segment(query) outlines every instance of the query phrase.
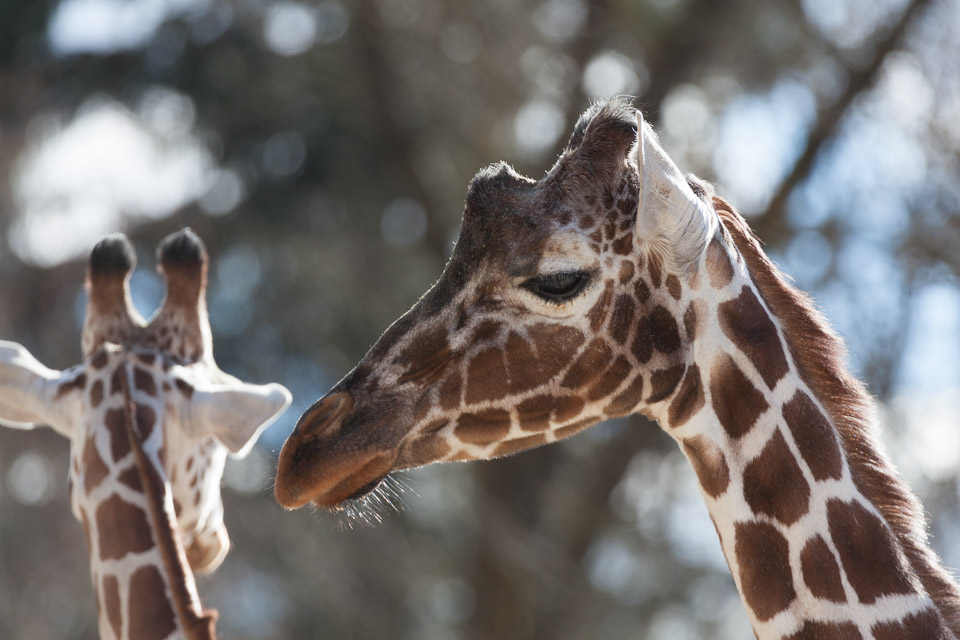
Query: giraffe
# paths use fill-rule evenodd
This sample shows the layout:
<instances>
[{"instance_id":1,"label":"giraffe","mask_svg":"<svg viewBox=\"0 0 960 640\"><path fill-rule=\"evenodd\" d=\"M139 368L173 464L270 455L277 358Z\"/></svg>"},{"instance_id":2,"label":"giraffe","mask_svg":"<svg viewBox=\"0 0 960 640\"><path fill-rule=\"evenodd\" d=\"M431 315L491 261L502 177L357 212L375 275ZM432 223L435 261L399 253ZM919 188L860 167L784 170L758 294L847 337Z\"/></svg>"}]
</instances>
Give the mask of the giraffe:
<instances>
[{"instance_id":1,"label":"giraffe","mask_svg":"<svg viewBox=\"0 0 960 640\"><path fill-rule=\"evenodd\" d=\"M252 447L260 432L290 404L290 393L279 384L257 385L244 383L220 371L213 359L211 334L205 303L207 253L200 239L188 228L165 239L158 249L159 269L167 280L167 295L160 310L149 324L135 311L129 297L129 277L135 265L135 252L123 234L110 235L92 249L87 274L88 303L82 335L83 363L63 371L48 369L19 344L0 340L0 421L22 429L45 423L70 440L71 509L85 531L98 612L99 633L102 639L214 639L216 611L202 610L193 573L208 573L221 564L229 548L219 487L227 454L242 456Z\"/></svg>"},{"instance_id":2,"label":"giraffe","mask_svg":"<svg viewBox=\"0 0 960 640\"><path fill-rule=\"evenodd\" d=\"M311 503L331 510L369 494L390 471L436 462L498 457L563 439L601 420L636 413L652 418L676 441L694 471L755 634L760 639L956 638L960 633L960 592L928 544L919 502L899 478L876 439L870 397L846 368L842 342L806 295L793 288L763 252L744 219L707 184L681 174L640 112L620 99L593 105L579 120L563 153L543 179L534 182L502 163L481 170L469 185L459 240L438 282L384 333L355 368L303 414L279 454L275 498L288 509Z\"/></svg>"}]
</instances>

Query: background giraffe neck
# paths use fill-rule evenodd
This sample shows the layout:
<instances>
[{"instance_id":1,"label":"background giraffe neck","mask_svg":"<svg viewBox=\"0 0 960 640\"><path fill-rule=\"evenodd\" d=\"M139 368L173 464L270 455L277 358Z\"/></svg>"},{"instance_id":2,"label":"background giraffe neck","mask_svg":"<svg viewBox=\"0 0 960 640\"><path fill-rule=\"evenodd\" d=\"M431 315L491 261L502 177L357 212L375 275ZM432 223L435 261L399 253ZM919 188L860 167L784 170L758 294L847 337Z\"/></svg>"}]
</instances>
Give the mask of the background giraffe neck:
<instances>
[{"instance_id":1,"label":"background giraffe neck","mask_svg":"<svg viewBox=\"0 0 960 640\"><path fill-rule=\"evenodd\" d=\"M759 638L852 637L960 637L960 593L929 547L919 503L893 469L875 440L871 401L860 383L845 369L843 344L806 297L788 285L762 252L746 224L723 200L714 200L726 233L743 262L707 323L722 330L694 344L694 360L702 376L702 387L710 390L710 410L702 410L684 422L664 420L695 469L735 580ZM736 308L736 314L724 315L726 304ZM738 330L750 340L737 340Z\"/></svg>"},{"instance_id":2,"label":"background giraffe neck","mask_svg":"<svg viewBox=\"0 0 960 640\"><path fill-rule=\"evenodd\" d=\"M124 367L126 373L122 377L123 407L127 434L149 509L148 514L156 546L162 561L162 571L166 581L178 628L188 640L212 640L216 637L215 630L216 613L202 611L196 589L194 576L189 566L176 526L176 516L169 484L165 480L142 446L142 432L137 422L136 405L130 394L131 373L129 367Z\"/></svg>"},{"instance_id":3,"label":"background giraffe neck","mask_svg":"<svg viewBox=\"0 0 960 640\"><path fill-rule=\"evenodd\" d=\"M153 379L144 377L146 362L127 351L103 351L91 360L92 384L101 389L110 389L109 394L93 405L103 411L96 430L90 434L74 469L80 473L73 508L83 525L87 536L94 589L98 606L101 639L132 640L136 638L206 640L214 638L215 612L202 612L194 577L186 558L178 529L171 491L161 468L165 438L162 413L142 396L144 385L155 391L161 389L161 359L152 359ZM97 454L97 440L100 444L106 455Z\"/></svg>"}]
</instances>

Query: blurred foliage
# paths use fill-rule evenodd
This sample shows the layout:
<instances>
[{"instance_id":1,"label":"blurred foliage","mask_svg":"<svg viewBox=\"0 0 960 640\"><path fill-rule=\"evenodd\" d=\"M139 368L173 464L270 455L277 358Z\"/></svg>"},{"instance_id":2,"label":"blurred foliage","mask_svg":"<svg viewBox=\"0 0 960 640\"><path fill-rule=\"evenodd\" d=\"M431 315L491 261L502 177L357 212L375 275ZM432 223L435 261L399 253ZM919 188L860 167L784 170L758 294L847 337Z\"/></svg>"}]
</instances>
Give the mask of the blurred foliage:
<instances>
[{"instance_id":1,"label":"blurred foliage","mask_svg":"<svg viewBox=\"0 0 960 640\"><path fill-rule=\"evenodd\" d=\"M565 443L495 462L427 468L406 474L406 507L375 527L344 528L328 514L283 513L271 498L274 455L299 414L357 361L382 331L437 278L456 236L466 184L480 167L503 158L534 178L547 169L588 101L620 93L634 94L680 167L717 183L718 191L743 208L771 254L820 300L850 344L852 363L883 402L894 455L932 513L935 546L952 566L960 565L960 511L957 488L960 445L950 429L917 409L959 387L960 159L960 8L955 0L805 0L799 3L752 0L575 0L456 2L433 0L282 1L222 0L0 0L0 327L0 337L22 342L47 366L62 368L78 362L84 254L102 234L122 228L139 248L134 297L147 315L163 295L151 255L160 237L189 224L205 239L213 260L209 295L217 358L222 368L249 381L281 381L294 392L295 404L247 461L230 464L224 495L233 551L218 573L199 582L204 604L221 610L220 634L233 638L744 638L751 634L690 470L665 434L641 419L601 425ZM0 638L93 638L97 626L82 535L67 506L67 444L51 432L0 430Z\"/></svg>"}]
</instances>

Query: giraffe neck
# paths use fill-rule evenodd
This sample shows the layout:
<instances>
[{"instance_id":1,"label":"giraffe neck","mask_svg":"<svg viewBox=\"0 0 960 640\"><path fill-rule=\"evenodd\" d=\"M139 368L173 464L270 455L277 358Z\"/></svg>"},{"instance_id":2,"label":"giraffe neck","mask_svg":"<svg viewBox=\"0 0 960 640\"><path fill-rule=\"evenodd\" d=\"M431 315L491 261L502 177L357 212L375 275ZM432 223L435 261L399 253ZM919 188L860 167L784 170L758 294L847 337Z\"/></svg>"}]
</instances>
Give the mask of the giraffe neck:
<instances>
[{"instance_id":1,"label":"giraffe neck","mask_svg":"<svg viewBox=\"0 0 960 640\"><path fill-rule=\"evenodd\" d=\"M143 369L129 364L121 353L115 367L104 366L110 386L110 395L104 399L104 429L92 431L75 468L81 471L75 493L74 509L86 530L91 561L91 571L98 605L100 639L132 640L138 638L205 640L214 638L215 612L202 612L193 574L189 566L176 524L176 514L170 487L162 472L163 426L157 418L162 415L155 398L142 397L143 380L135 374Z\"/></svg>"},{"instance_id":2,"label":"giraffe neck","mask_svg":"<svg viewBox=\"0 0 960 640\"><path fill-rule=\"evenodd\" d=\"M738 251L725 257L720 241L708 249L700 271L710 279L710 304L693 296L695 336L686 375L660 419L693 465L730 568L759 639L846 638L953 638L959 629L960 595L926 542L919 504L893 470L873 438L869 397L844 369L842 346L807 299L787 285L761 252L738 214L718 206L728 239Z\"/></svg>"}]
</instances>

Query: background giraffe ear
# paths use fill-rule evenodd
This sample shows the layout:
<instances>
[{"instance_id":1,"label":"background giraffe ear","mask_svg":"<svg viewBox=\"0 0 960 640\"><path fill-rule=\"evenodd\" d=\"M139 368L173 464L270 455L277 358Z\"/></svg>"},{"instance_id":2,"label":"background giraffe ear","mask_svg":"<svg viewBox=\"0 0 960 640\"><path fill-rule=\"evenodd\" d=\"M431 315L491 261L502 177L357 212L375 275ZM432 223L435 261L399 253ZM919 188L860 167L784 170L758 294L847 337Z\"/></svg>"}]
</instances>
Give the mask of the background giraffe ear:
<instances>
[{"instance_id":1,"label":"background giraffe ear","mask_svg":"<svg viewBox=\"0 0 960 640\"><path fill-rule=\"evenodd\" d=\"M62 372L50 369L39 362L21 344L0 340L0 421L13 428L30 429L39 424L45 424L69 438L72 432L70 416L76 414L75 410L81 402L84 383L84 375L79 367Z\"/></svg>"},{"instance_id":2,"label":"background giraffe ear","mask_svg":"<svg viewBox=\"0 0 960 640\"><path fill-rule=\"evenodd\" d=\"M198 436L213 435L236 457L244 457L253 446L262 431L274 421L291 404L292 396L286 388L278 384L255 385L237 381L210 387L188 383L180 389L188 397L183 426Z\"/></svg>"},{"instance_id":3,"label":"background giraffe ear","mask_svg":"<svg viewBox=\"0 0 960 640\"><path fill-rule=\"evenodd\" d=\"M641 181L636 230L639 245L659 257L665 271L685 276L691 266L700 258L716 228L716 219L708 205L695 194L680 171L659 144L656 134L638 109L637 114L637 139L635 147L635 158Z\"/></svg>"}]
</instances>

